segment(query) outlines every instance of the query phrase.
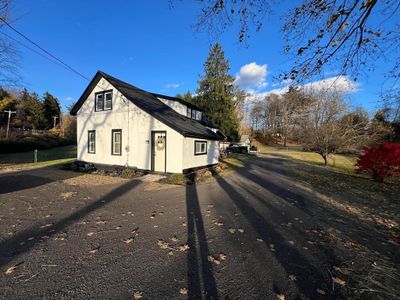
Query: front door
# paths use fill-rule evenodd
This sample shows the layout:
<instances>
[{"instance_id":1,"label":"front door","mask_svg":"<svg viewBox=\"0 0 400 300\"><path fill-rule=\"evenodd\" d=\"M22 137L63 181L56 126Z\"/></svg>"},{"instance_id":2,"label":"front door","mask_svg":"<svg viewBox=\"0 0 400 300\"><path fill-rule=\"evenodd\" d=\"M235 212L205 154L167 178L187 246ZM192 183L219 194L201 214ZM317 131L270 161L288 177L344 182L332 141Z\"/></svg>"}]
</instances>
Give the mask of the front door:
<instances>
[{"instance_id":1,"label":"front door","mask_svg":"<svg viewBox=\"0 0 400 300\"><path fill-rule=\"evenodd\" d=\"M166 132L164 131L153 131L152 134L152 170L158 172L166 172Z\"/></svg>"}]
</instances>

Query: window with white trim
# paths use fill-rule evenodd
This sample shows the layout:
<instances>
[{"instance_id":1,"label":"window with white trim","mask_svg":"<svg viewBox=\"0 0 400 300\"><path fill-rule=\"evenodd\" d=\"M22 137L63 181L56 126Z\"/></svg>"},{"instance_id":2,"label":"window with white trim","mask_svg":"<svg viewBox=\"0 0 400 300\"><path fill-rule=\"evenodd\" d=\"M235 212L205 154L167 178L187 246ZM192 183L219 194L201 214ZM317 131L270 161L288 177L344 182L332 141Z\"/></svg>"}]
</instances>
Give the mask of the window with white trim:
<instances>
[{"instance_id":1,"label":"window with white trim","mask_svg":"<svg viewBox=\"0 0 400 300\"><path fill-rule=\"evenodd\" d=\"M197 155L202 155L207 154L207 141L195 141L194 144L194 154Z\"/></svg>"},{"instance_id":2,"label":"window with white trim","mask_svg":"<svg viewBox=\"0 0 400 300\"><path fill-rule=\"evenodd\" d=\"M187 117L191 118L192 111L191 108L188 107L187 110Z\"/></svg>"},{"instance_id":3,"label":"window with white trim","mask_svg":"<svg viewBox=\"0 0 400 300\"><path fill-rule=\"evenodd\" d=\"M93 153L94 155L95 151L95 132L94 130L90 130L89 132L88 130L88 153Z\"/></svg>"},{"instance_id":4,"label":"window with white trim","mask_svg":"<svg viewBox=\"0 0 400 300\"><path fill-rule=\"evenodd\" d=\"M122 153L122 130L120 129L113 129L112 132L112 155L121 155Z\"/></svg>"},{"instance_id":5,"label":"window with white trim","mask_svg":"<svg viewBox=\"0 0 400 300\"><path fill-rule=\"evenodd\" d=\"M112 109L112 91L103 91L105 92L100 92L95 94L95 111L99 111L110 110Z\"/></svg>"}]
</instances>

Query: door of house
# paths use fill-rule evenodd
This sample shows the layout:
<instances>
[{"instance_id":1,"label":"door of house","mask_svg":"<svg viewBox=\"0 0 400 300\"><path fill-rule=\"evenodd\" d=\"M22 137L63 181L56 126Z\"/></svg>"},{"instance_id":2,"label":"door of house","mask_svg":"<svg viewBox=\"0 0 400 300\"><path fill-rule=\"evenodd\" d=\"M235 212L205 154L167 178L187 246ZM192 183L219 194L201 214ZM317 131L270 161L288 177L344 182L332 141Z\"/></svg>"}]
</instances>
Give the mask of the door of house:
<instances>
[{"instance_id":1,"label":"door of house","mask_svg":"<svg viewBox=\"0 0 400 300\"><path fill-rule=\"evenodd\" d=\"M153 131L152 134L152 170L158 172L166 172L166 132L164 131Z\"/></svg>"}]
</instances>

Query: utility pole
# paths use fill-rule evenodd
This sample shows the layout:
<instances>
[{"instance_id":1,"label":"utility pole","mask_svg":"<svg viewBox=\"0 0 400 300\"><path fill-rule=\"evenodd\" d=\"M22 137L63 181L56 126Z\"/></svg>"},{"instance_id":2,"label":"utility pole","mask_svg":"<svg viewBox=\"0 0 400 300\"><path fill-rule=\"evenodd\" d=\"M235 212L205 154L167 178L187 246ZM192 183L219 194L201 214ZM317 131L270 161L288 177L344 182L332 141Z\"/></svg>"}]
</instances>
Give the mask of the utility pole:
<instances>
[{"instance_id":1,"label":"utility pole","mask_svg":"<svg viewBox=\"0 0 400 300\"><path fill-rule=\"evenodd\" d=\"M54 122L53 128L57 127L56 126L56 118L57 120L58 116L53 116Z\"/></svg>"},{"instance_id":2,"label":"utility pole","mask_svg":"<svg viewBox=\"0 0 400 300\"><path fill-rule=\"evenodd\" d=\"M11 111L10 109L7 111L3 111L7 113L8 113L8 119L7 126L6 137L8 140L9 134L9 130L11 115L16 113L16 111Z\"/></svg>"}]
</instances>

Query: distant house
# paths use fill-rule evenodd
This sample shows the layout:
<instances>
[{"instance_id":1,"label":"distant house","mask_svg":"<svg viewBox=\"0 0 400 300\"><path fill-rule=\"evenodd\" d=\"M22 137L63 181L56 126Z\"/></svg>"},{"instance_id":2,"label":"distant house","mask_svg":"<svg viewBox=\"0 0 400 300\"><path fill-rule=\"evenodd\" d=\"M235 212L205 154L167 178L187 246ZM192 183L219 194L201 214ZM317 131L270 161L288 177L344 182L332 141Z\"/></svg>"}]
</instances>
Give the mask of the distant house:
<instances>
[{"instance_id":1,"label":"distant house","mask_svg":"<svg viewBox=\"0 0 400 300\"><path fill-rule=\"evenodd\" d=\"M134 167L140 169L158 172L181 173L192 169L217 164L219 157L219 142L223 137L214 124L203 117L200 109L194 105L178 98L153 93L145 91L102 72L98 71L72 109L71 114L77 116L78 160L99 164Z\"/></svg>"},{"instance_id":2,"label":"distant house","mask_svg":"<svg viewBox=\"0 0 400 300\"><path fill-rule=\"evenodd\" d=\"M246 146L248 148L248 152L249 150L250 152L251 142L249 135L242 135L240 138L239 144L242 146Z\"/></svg>"}]
</instances>

